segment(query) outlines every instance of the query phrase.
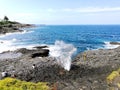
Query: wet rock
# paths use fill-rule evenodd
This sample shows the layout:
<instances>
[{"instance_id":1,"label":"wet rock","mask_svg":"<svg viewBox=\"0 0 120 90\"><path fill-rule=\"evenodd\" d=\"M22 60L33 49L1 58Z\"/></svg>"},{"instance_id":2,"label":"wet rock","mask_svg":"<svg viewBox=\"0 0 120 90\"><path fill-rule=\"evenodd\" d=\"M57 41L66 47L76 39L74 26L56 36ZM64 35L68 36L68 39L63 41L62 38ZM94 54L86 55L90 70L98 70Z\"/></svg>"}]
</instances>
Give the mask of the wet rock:
<instances>
[{"instance_id":1,"label":"wet rock","mask_svg":"<svg viewBox=\"0 0 120 90\"><path fill-rule=\"evenodd\" d=\"M41 49L48 48L48 46L37 46L35 47L32 48Z\"/></svg>"},{"instance_id":2,"label":"wet rock","mask_svg":"<svg viewBox=\"0 0 120 90\"><path fill-rule=\"evenodd\" d=\"M48 47L46 46L39 46L35 48L38 48L36 49L31 50L24 48L22 48L15 51L16 52L18 53L19 52L25 55L29 55L28 56L33 58L38 57L47 57L49 54L49 50L47 49L41 49L44 47Z\"/></svg>"},{"instance_id":3,"label":"wet rock","mask_svg":"<svg viewBox=\"0 0 120 90\"><path fill-rule=\"evenodd\" d=\"M40 51L36 52L31 55L32 58L39 57L47 57L49 54L49 50L45 49L41 49Z\"/></svg>"},{"instance_id":4,"label":"wet rock","mask_svg":"<svg viewBox=\"0 0 120 90\"><path fill-rule=\"evenodd\" d=\"M118 42L110 42L110 44L116 45L120 45L120 43Z\"/></svg>"}]
</instances>

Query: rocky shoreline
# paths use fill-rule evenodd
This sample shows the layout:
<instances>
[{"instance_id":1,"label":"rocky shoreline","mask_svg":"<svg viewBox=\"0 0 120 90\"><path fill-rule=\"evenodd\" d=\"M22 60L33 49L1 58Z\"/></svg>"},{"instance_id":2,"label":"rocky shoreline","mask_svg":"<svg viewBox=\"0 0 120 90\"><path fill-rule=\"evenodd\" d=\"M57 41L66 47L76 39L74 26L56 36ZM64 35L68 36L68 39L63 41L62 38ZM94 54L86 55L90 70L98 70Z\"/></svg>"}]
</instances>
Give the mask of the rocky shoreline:
<instances>
[{"instance_id":1,"label":"rocky shoreline","mask_svg":"<svg viewBox=\"0 0 120 90\"><path fill-rule=\"evenodd\" d=\"M28 50L30 49L23 48L13 51L8 51L1 53L0 54L0 79L2 79L1 73L5 71L7 72L9 77L13 77L22 80L34 82L41 82L41 81L50 83L50 86L56 87L57 89L58 90L109 90L110 86L108 85L106 81L106 77L114 70L118 69L120 66L120 47L113 49L102 50L104 49L96 50L92 50L83 52L79 54L73 59L70 71L67 71L60 67L58 64L57 60L54 58L49 56L49 50L47 46L37 46L32 50ZM12 33L15 32L19 32L23 31L19 28L29 27L33 27L35 25L26 24L14 23L16 24L12 24L0 27L0 34ZM120 45L120 43L112 42L109 44Z\"/></svg>"},{"instance_id":2,"label":"rocky shoreline","mask_svg":"<svg viewBox=\"0 0 120 90\"><path fill-rule=\"evenodd\" d=\"M22 24L18 22L6 21L8 22L3 22L6 24L0 24L0 35L8 33L21 32L23 31L22 28L30 28L35 26L36 25L28 24Z\"/></svg>"},{"instance_id":3,"label":"rocky shoreline","mask_svg":"<svg viewBox=\"0 0 120 90\"><path fill-rule=\"evenodd\" d=\"M23 80L35 82L41 82L39 81L48 82L52 85L54 84L58 89L56 90L109 90L109 86L106 81L106 77L114 70L118 69L120 66L120 47L119 47L115 49L104 50L102 49L98 50L94 50L86 51L77 55L73 60L72 62L71 69L70 71L66 71L58 65L57 60L54 58L49 56L49 50L45 48L48 46L38 46L33 48L36 48L32 50L30 50L23 48L18 50L5 52L0 54L0 73L4 72L2 71L7 71L11 76L14 74L16 79L17 78ZM33 64L35 65L33 69ZM0 78L2 78L1 75Z\"/></svg>"}]
</instances>

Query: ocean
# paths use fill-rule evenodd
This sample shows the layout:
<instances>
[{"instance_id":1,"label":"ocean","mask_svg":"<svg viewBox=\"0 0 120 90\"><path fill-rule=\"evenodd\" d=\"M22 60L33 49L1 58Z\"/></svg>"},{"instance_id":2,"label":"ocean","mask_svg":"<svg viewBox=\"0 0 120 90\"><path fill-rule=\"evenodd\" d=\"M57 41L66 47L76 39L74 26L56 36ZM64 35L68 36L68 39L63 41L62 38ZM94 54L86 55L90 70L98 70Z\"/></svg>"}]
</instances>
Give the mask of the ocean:
<instances>
[{"instance_id":1,"label":"ocean","mask_svg":"<svg viewBox=\"0 0 120 90\"><path fill-rule=\"evenodd\" d=\"M65 48L67 48L66 52L67 51L70 51L67 49L69 49L74 48L75 54L76 55L81 52L86 51L84 50L102 49L109 49L118 47L118 45L111 45L110 42L120 42L120 25L42 25L37 25L37 27L29 28L24 28L24 32L20 33L10 33L5 35L1 35L0 38L0 43L1 41L0 48L0 52L11 50L15 50L19 48L27 48L32 49L33 46L46 45L50 47L50 50L59 51L61 49L65 51ZM59 50L58 49L56 50L55 48L59 48ZM53 46L54 48L53 50Z\"/></svg>"}]
</instances>

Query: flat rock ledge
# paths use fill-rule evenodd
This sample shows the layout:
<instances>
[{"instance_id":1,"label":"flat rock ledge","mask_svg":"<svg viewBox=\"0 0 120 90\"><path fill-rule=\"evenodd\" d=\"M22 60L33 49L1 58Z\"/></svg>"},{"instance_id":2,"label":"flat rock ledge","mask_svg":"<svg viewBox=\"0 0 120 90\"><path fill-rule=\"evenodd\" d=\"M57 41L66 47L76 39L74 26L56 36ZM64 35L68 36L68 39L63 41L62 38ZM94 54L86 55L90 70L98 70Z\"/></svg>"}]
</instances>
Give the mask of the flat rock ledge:
<instances>
[{"instance_id":1,"label":"flat rock ledge","mask_svg":"<svg viewBox=\"0 0 120 90\"><path fill-rule=\"evenodd\" d=\"M57 60L54 58L49 56L49 50L44 48L45 47L36 47L35 50L21 49L17 50L12 52L12 54L22 54L17 56L19 57L9 58L5 58L0 59L0 73L3 71L7 71L8 73L12 75L15 74L15 78L17 78L23 80L35 82L43 81L44 82L49 82L51 86L52 85L54 84L58 89L59 90L109 90L109 85L107 85L106 78L113 70L115 70L120 67L120 47L116 48L117 49L103 50L96 50L86 51L77 55L73 60L70 71L67 71L62 68L58 65ZM38 52L45 52L44 57L41 53L42 57ZM5 54L11 52L5 52L1 54L0 53L0 57ZM33 64L35 65L33 69Z\"/></svg>"}]
</instances>

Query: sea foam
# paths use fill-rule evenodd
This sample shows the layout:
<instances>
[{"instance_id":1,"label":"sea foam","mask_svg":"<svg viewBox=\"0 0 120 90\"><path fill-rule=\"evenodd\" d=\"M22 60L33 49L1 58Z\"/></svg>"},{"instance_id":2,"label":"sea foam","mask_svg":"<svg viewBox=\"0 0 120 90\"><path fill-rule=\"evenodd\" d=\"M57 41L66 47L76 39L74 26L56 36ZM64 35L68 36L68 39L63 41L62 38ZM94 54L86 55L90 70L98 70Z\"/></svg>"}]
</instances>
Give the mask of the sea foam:
<instances>
[{"instance_id":1,"label":"sea foam","mask_svg":"<svg viewBox=\"0 0 120 90\"><path fill-rule=\"evenodd\" d=\"M20 44L19 40L17 40L16 38L14 38L10 40L0 40L0 53L5 52L5 51L13 51L21 48L27 48L27 49L36 49L32 47L39 46L39 44L30 44L30 45L27 45L27 44L26 45L25 44ZM19 44L17 44L18 42ZM17 44L17 45L16 44Z\"/></svg>"},{"instance_id":2,"label":"sea foam","mask_svg":"<svg viewBox=\"0 0 120 90\"><path fill-rule=\"evenodd\" d=\"M13 40L0 40L0 53L2 53L2 52L10 50L10 51L15 50L15 46L14 48L12 45L14 41L15 43L16 39L11 39Z\"/></svg>"},{"instance_id":3,"label":"sea foam","mask_svg":"<svg viewBox=\"0 0 120 90\"><path fill-rule=\"evenodd\" d=\"M68 44L62 41L56 41L54 45L52 45L49 47L50 51L49 55L50 53L50 57L51 56L56 58L59 65L63 67L64 69L69 71L71 67L71 64L72 56L76 51L77 50L72 44Z\"/></svg>"},{"instance_id":4,"label":"sea foam","mask_svg":"<svg viewBox=\"0 0 120 90\"><path fill-rule=\"evenodd\" d=\"M103 42L105 43L104 48L107 49L113 49L119 47L120 45L114 45L109 43L111 42Z\"/></svg>"}]
</instances>

